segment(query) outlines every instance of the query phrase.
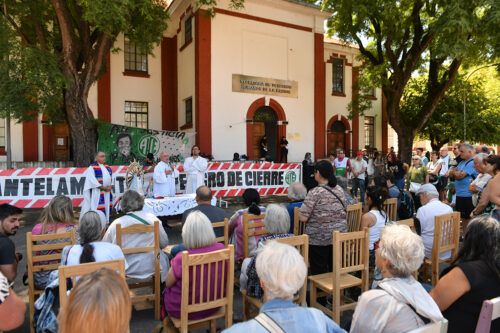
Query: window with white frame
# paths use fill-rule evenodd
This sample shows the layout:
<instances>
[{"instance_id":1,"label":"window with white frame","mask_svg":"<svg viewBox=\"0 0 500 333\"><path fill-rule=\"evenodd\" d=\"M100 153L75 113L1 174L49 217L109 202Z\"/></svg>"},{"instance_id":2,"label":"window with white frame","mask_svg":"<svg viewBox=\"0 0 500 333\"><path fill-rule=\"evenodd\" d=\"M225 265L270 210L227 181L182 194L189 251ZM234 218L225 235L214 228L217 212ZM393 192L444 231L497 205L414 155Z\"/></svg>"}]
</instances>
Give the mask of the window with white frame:
<instances>
[{"instance_id":1,"label":"window with white frame","mask_svg":"<svg viewBox=\"0 0 500 333\"><path fill-rule=\"evenodd\" d=\"M365 116L364 124L365 134L365 147L375 148L375 117L371 116Z\"/></svg>"},{"instance_id":2,"label":"window with white frame","mask_svg":"<svg viewBox=\"0 0 500 333\"><path fill-rule=\"evenodd\" d=\"M148 103L146 102L129 101L125 101L125 126L135 127L139 128L148 129Z\"/></svg>"}]
</instances>

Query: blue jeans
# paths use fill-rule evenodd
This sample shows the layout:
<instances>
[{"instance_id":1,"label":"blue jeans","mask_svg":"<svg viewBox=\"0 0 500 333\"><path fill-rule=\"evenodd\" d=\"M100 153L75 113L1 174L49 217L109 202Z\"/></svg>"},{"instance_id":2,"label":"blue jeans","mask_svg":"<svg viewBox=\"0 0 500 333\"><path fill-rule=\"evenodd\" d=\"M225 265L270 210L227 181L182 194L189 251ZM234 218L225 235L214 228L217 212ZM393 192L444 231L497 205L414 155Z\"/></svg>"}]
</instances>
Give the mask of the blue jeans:
<instances>
[{"instance_id":1,"label":"blue jeans","mask_svg":"<svg viewBox=\"0 0 500 333\"><path fill-rule=\"evenodd\" d=\"M365 197L365 179L353 178L352 183L352 188L353 196L356 197L357 197L358 192L358 188L360 191L361 201L364 205Z\"/></svg>"},{"instance_id":2,"label":"blue jeans","mask_svg":"<svg viewBox=\"0 0 500 333\"><path fill-rule=\"evenodd\" d=\"M403 178L399 179L395 179L395 185L401 190L405 189L404 188L405 183L405 179Z\"/></svg>"}]
</instances>

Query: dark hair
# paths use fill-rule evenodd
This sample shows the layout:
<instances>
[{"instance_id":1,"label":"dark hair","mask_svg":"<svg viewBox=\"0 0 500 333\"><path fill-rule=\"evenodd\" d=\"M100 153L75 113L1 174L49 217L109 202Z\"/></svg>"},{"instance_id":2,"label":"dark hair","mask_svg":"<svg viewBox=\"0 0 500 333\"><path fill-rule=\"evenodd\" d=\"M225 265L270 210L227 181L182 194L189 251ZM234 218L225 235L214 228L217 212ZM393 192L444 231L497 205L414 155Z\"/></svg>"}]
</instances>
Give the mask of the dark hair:
<instances>
[{"instance_id":1,"label":"dark hair","mask_svg":"<svg viewBox=\"0 0 500 333\"><path fill-rule=\"evenodd\" d=\"M1 204L0 207L0 220L3 220L13 215L18 215L23 213L23 210L15 206L8 204Z\"/></svg>"},{"instance_id":2,"label":"dark hair","mask_svg":"<svg viewBox=\"0 0 500 333\"><path fill-rule=\"evenodd\" d=\"M490 153L490 151L488 147L486 146L482 146L481 148L481 152L488 154Z\"/></svg>"},{"instance_id":3,"label":"dark hair","mask_svg":"<svg viewBox=\"0 0 500 333\"><path fill-rule=\"evenodd\" d=\"M150 160L154 160L154 154L152 153L148 153L146 156L146 158Z\"/></svg>"},{"instance_id":4,"label":"dark hair","mask_svg":"<svg viewBox=\"0 0 500 333\"><path fill-rule=\"evenodd\" d=\"M375 207L376 208L381 212L385 212L383 205L385 200L388 198L388 192L387 187L383 187L371 185L366 190L366 194L371 200L371 204L369 207L370 210Z\"/></svg>"},{"instance_id":5,"label":"dark hair","mask_svg":"<svg viewBox=\"0 0 500 333\"><path fill-rule=\"evenodd\" d=\"M208 186L202 185L196 189L196 196L202 201L209 201L212 199L212 195L211 190Z\"/></svg>"},{"instance_id":6,"label":"dark hair","mask_svg":"<svg viewBox=\"0 0 500 333\"><path fill-rule=\"evenodd\" d=\"M117 146L120 139L121 140L123 138L128 137L130 141L130 144L132 144L132 138L130 134L128 133L120 133L117 138L115 142Z\"/></svg>"},{"instance_id":7,"label":"dark hair","mask_svg":"<svg viewBox=\"0 0 500 333\"><path fill-rule=\"evenodd\" d=\"M191 148L191 157L193 154L193 150L196 146L199 150L201 148L197 145L193 145ZM201 154L200 155L201 157Z\"/></svg>"},{"instance_id":8,"label":"dark hair","mask_svg":"<svg viewBox=\"0 0 500 333\"><path fill-rule=\"evenodd\" d=\"M394 152L390 152L387 156L389 159L389 156L392 160L392 163L398 162L398 160L397 156Z\"/></svg>"},{"instance_id":9,"label":"dark hair","mask_svg":"<svg viewBox=\"0 0 500 333\"><path fill-rule=\"evenodd\" d=\"M82 247L82 252L80 256L80 264L86 263L95 262L94 252L94 248L91 242L98 241L101 237L101 224L100 217L97 212L93 211L89 211L84 214L81 218L79 228L80 244Z\"/></svg>"},{"instance_id":10,"label":"dark hair","mask_svg":"<svg viewBox=\"0 0 500 333\"><path fill-rule=\"evenodd\" d=\"M386 176L387 180L388 180L393 184L395 184L395 177L393 172L391 171L387 173Z\"/></svg>"},{"instance_id":11,"label":"dark hair","mask_svg":"<svg viewBox=\"0 0 500 333\"><path fill-rule=\"evenodd\" d=\"M239 153L235 152L233 155L233 161L238 161L240 160L240 156Z\"/></svg>"},{"instance_id":12,"label":"dark hair","mask_svg":"<svg viewBox=\"0 0 500 333\"><path fill-rule=\"evenodd\" d=\"M322 177L328 180L328 186L332 188L336 186L337 184L337 180L334 174L332 164L328 161L324 160L323 160L316 162L314 166L314 172L318 171L321 176Z\"/></svg>"},{"instance_id":13,"label":"dark hair","mask_svg":"<svg viewBox=\"0 0 500 333\"><path fill-rule=\"evenodd\" d=\"M387 188L387 177L383 175L380 175L373 178L374 185L378 187L382 187Z\"/></svg>"},{"instance_id":14,"label":"dark hair","mask_svg":"<svg viewBox=\"0 0 500 333\"><path fill-rule=\"evenodd\" d=\"M244 191L243 195L243 199L245 204L248 208L248 212L251 214L256 215L260 215L261 211L258 205L260 204L260 196L257 190L252 188L249 188Z\"/></svg>"},{"instance_id":15,"label":"dark hair","mask_svg":"<svg viewBox=\"0 0 500 333\"><path fill-rule=\"evenodd\" d=\"M484 162L494 166L494 170L497 171L499 171L500 169L500 155L489 155L484 161Z\"/></svg>"},{"instance_id":16,"label":"dark hair","mask_svg":"<svg viewBox=\"0 0 500 333\"><path fill-rule=\"evenodd\" d=\"M498 280L500 280L500 224L492 217L483 215L470 221L465 232L463 241L456 258L451 264L480 260L486 263L489 268L496 274Z\"/></svg>"}]
</instances>

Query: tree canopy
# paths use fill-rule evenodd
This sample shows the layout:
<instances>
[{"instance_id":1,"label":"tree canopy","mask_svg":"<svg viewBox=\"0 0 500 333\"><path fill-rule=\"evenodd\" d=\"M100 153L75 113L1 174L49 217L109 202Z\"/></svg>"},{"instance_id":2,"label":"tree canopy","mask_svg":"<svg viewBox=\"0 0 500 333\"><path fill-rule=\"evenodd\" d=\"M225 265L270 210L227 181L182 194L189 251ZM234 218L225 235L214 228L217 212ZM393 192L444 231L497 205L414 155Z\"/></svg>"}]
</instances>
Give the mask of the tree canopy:
<instances>
[{"instance_id":1,"label":"tree canopy","mask_svg":"<svg viewBox=\"0 0 500 333\"><path fill-rule=\"evenodd\" d=\"M321 0L322 9L330 11L332 15L328 22L329 33L336 36L346 43L355 44L359 49L363 66L362 73L367 76L371 85L380 86L387 101L387 114L389 123L398 134L400 152L405 162L411 157L411 146L416 133L425 127L440 101L455 79L462 64L472 64L495 59L499 55L498 28L500 21L500 10L498 1L492 0L412 0L404 1L382 0ZM421 90L421 104L414 114L401 112L401 103L409 83L414 75L423 69L425 74L425 89ZM363 112L362 94L353 104L353 112Z\"/></svg>"}]
</instances>

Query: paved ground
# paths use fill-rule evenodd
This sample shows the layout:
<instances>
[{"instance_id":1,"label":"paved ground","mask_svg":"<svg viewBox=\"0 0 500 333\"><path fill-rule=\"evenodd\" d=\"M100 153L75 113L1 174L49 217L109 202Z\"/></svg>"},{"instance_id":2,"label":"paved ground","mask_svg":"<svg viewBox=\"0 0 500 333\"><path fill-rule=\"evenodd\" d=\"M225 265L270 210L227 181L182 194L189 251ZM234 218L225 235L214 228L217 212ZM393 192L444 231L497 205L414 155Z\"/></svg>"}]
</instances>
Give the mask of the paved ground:
<instances>
[{"instance_id":1,"label":"paved ground","mask_svg":"<svg viewBox=\"0 0 500 333\"><path fill-rule=\"evenodd\" d=\"M16 246L16 251L22 253L24 257L18 268L18 274L14 286L14 291L28 303L28 296L27 287L22 284L22 277L26 269L26 233L31 231L33 227L37 222L41 211L40 209L29 209L25 211L25 220L24 224L18 231L16 235L12 238ZM137 311L133 310L130 328L130 333L151 333L155 326L161 322L154 320L153 309L147 310ZM167 230L170 244L175 244L181 242L181 230L179 217L169 220L169 224L173 227ZM242 321L242 303L239 291L235 289L234 294L234 322ZM29 332L29 312L27 308L24 325L19 328L10 332L21 333ZM242 207L240 202L231 202L227 210L229 214ZM283 197L270 197L263 203L282 202L286 199ZM218 327L224 327L222 321ZM195 332L205 332L205 330L198 330Z\"/></svg>"}]
</instances>

